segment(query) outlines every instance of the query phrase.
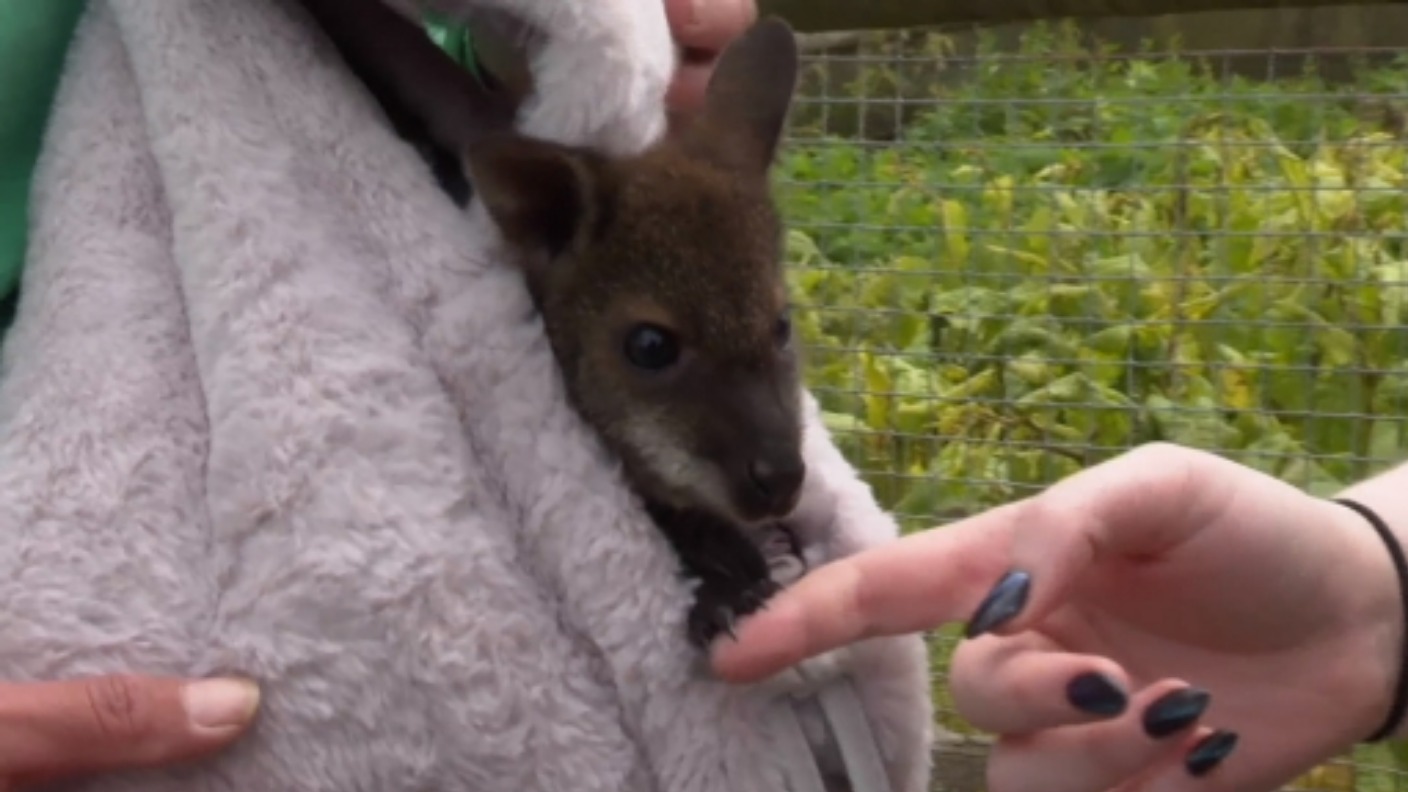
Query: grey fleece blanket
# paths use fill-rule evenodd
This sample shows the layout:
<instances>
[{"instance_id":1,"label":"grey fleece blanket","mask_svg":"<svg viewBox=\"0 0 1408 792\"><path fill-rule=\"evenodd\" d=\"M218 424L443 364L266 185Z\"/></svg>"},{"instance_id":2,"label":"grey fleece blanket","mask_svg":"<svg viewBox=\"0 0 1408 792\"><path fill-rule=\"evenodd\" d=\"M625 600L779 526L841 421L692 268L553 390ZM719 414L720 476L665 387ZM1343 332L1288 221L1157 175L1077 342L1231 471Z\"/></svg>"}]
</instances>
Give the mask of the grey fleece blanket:
<instances>
[{"instance_id":1,"label":"grey fleece blanket","mask_svg":"<svg viewBox=\"0 0 1408 792\"><path fill-rule=\"evenodd\" d=\"M712 680L682 637L688 591L669 548L640 511L614 465L565 402L552 358L516 269L494 259L482 233L455 208L303 15L276 0L93 0L74 43L33 195L33 238L17 321L4 349L0 421L0 677L29 680L108 671L253 675L266 694L257 728L238 746L208 763L93 782L92 789L211 790L724 792L785 789L781 728L790 704L766 686L734 687ZM930 710L923 644L912 637L868 642L838 658L854 674L897 790L916 792L927 784ZM811 472L800 513L812 560L833 558L894 537L896 529L821 428L813 405L806 453Z\"/></svg>"}]
</instances>

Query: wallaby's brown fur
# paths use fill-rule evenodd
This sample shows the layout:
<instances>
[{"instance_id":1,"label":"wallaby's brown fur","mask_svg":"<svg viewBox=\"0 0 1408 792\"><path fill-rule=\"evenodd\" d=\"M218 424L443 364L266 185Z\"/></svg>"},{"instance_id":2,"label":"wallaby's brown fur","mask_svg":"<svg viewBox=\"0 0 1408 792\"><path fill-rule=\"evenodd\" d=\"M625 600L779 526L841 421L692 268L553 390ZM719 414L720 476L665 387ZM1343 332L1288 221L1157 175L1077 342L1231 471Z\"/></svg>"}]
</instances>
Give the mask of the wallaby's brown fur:
<instances>
[{"instance_id":1,"label":"wallaby's brown fur","mask_svg":"<svg viewBox=\"0 0 1408 792\"><path fill-rule=\"evenodd\" d=\"M798 357L788 318L788 292L781 262L783 230L771 190L770 171L796 83L796 41L786 23L770 18L757 24L722 54L698 119L638 156L610 159L587 150L524 137L507 128L481 135L461 149L469 183L521 263L574 406L621 460L628 477L687 568L701 583L690 618L690 637L701 646L766 600L776 589L760 550L745 534L746 527L785 518L797 503L803 478ZM436 113L435 106L411 107L420 115Z\"/></svg>"},{"instance_id":2,"label":"wallaby's brown fur","mask_svg":"<svg viewBox=\"0 0 1408 792\"><path fill-rule=\"evenodd\" d=\"M471 169L471 178L490 211L525 251L528 279L578 409L620 454L632 478L647 496L673 507L700 506L746 523L781 516L791 507L798 482L783 482L782 500L760 501L746 467L758 459L800 474L797 372L787 315L787 294L780 264L781 231L762 170L746 175L686 156L677 143L669 142L637 159L610 163L552 150L558 172L550 176L540 160L495 151L493 165ZM643 326L658 328L679 347L679 362L657 373L632 364L625 349L632 332ZM535 185L530 196L501 196L499 179L511 179L518 185ZM488 168L513 168L513 174L491 173Z\"/></svg>"}]
</instances>

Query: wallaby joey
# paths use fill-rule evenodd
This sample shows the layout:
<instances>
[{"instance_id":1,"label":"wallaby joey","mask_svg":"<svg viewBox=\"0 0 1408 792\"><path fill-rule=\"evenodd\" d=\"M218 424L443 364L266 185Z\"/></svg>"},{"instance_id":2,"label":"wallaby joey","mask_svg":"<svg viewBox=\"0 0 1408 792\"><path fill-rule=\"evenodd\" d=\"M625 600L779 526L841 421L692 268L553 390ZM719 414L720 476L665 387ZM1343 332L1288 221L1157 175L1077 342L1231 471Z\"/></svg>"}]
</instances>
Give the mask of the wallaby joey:
<instances>
[{"instance_id":1,"label":"wallaby joey","mask_svg":"<svg viewBox=\"0 0 1408 792\"><path fill-rule=\"evenodd\" d=\"M800 362L789 318L789 296L782 263L783 229L771 189L771 170L788 113L798 71L796 41L788 24L771 17L757 23L721 55L697 118L636 156L617 156L525 136L510 129L435 141L460 151L473 193L499 230L523 271L574 407L620 460L627 478L678 555L687 574L699 580L687 635L700 648L760 606L777 590L762 552L748 531L786 519L798 502L803 480ZM401 72L386 85L429 79L412 73L431 59L366 53L360 71ZM403 94L410 113L433 118L443 107ZM443 125L429 118L420 127L432 135ZM342 9L374 0L343 0ZM341 41L344 57L356 57L348 43ZM434 68L459 68L447 58Z\"/></svg>"},{"instance_id":2,"label":"wallaby joey","mask_svg":"<svg viewBox=\"0 0 1408 792\"><path fill-rule=\"evenodd\" d=\"M791 29L770 18L754 26L721 55L698 118L638 156L608 159L592 152L507 134L471 146L465 157L470 183L509 243L515 246L575 407L622 460L627 475L692 575L700 579L689 634L701 646L763 603L776 589L760 549L741 529L786 517L797 503L805 472L801 454L799 362L788 314L788 289L781 264L783 233L771 192L770 171L790 104L796 76L796 48Z\"/></svg>"}]
</instances>

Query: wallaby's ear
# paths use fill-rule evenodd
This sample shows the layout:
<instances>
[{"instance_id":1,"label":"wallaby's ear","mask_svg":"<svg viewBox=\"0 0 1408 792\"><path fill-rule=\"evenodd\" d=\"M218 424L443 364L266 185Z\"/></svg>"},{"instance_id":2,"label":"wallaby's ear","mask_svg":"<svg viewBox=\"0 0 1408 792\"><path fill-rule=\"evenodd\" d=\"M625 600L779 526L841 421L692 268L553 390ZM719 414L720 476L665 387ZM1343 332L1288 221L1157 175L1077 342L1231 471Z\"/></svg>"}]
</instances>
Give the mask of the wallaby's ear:
<instances>
[{"instance_id":1,"label":"wallaby's ear","mask_svg":"<svg viewBox=\"0 0 1408 792\"><path fill-rule=\"evenodd\" d=\"M693 137L693 143L746 168L765 172L771 165L786 122L797 80L799 58L796 38L790 26L779 17L769 16L759 21L726 48L720 57L709 83L700 115L687 134Z\"/></svg>"},{"instance_id":2,"label":"wallaby's ear","mask_svg":"<svg viewBox=\"0 0 1408 792\"><path fill-rule=\"evenodd\" d=\"M496 135L468 148L463 157L466 173L474 192L509 243L524 250L554 258L566 251L592 220L598 210L599 169L594 158L588 153L553 143L512 135Z\"/></svg>"}]
</instances>

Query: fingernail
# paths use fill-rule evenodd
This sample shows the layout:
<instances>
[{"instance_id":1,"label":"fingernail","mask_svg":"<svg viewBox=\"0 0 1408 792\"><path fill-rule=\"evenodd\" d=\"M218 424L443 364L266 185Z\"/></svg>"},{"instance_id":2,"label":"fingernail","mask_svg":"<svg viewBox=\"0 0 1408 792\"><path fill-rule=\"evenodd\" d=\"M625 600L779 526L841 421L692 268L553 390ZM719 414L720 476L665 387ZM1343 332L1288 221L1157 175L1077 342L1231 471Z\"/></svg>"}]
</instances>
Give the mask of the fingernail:
<instances>
[{"instance_id":1,"label":"fingernail","mask_svg":"<svg viewBox=\"0 0 1408 792\"><path fill-rule=\"evenodd\" d=\"M1219 730L1198 742L1186 757L1184 765L1191 776L1200 777L1208 773L1221 762L1235 749L1239 738L1235 732Z\"/></svg>"},{"instance_id":2,"label":"fingernail","mask_svg":"<svg viewBox=\"0 0 1408 792\"><path fill-rule=\"evenodd\" d=\"M999 626L1017 615L1026 605L1030 587L1030 575L1024 571L1014 570L1005 575L996 585L978 608L971 620L966 631L966 638L972 638L985 633Z\"/></svg>"},{"instance_id":3,"label":"fingernail","mask_svg":"<svg viewBox=\"0 0 1408 792\"><path fill-rule=\"evenodd\" d=\"M1121 714L1127 706L1127 695L1114 681L1104 674L1093 672L1074 677L1067 685L1067 699L1076 709L1089 713L1109 717Z\"/></svg>"},{"instance_id":4,"label":"fingernail","mask_svg":"<svg viewBox=\"0 0 1408 792\"><path fill-rule=\"evenodd\" d=\"M1164 695L1151 704L1144 712L1143 721L1143 728L1150 737L1157 739L1169 736L1186 728L1196 722L1206 709L1210 701L1210 694L1204 690L1189 687L1177 690Z\"/></svg>"},{"instance_id":5,"label":"fingernail","mask_svg":"<svg viewBox=\"0 0 1408 792\"><path fill-rule=\"evenodd\" d=\"M226 730L245 725L253 715L258 705L260 696L258 687L250 681L231 679L212 679L187 684L182 691L183 703L190 723L199 730Z\"/></svg>"}]
</instances>

